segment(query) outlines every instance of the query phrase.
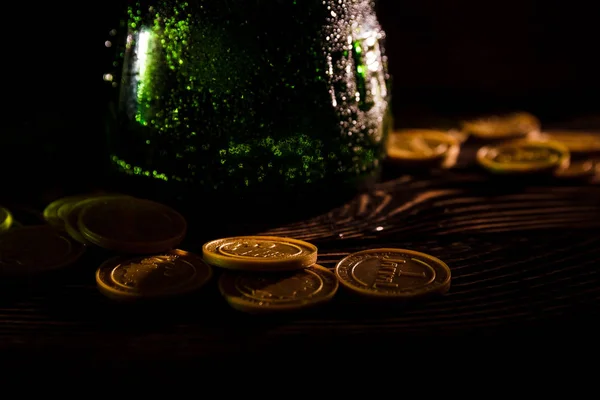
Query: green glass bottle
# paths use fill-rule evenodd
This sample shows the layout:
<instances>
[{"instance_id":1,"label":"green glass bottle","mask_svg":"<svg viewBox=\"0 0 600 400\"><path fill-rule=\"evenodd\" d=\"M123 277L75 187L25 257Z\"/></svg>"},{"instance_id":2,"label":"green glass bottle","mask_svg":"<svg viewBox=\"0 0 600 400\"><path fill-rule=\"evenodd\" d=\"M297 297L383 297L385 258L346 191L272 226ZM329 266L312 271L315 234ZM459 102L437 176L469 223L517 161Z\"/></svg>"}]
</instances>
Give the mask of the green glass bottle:
<instances>
[{"instance_id":1,"label":"green glass bottle","mask_svg":"<svg viewBox=\"0 0 600 400\"><path fill-rule=\"evenodd\" d=\"M358 187L376 177L383 155L386 132L390 124L388 116L390 90L383 44L384 34L377 20L372 0L142 0L130 3L121 27L110 40L111 47L118 55L114 70L104 76L113 89L108 135L108 156L112 171L154 194L165 193L188 199L257 198L298 198L298 194L332 193Z\"/></svg>"}]
</instances>

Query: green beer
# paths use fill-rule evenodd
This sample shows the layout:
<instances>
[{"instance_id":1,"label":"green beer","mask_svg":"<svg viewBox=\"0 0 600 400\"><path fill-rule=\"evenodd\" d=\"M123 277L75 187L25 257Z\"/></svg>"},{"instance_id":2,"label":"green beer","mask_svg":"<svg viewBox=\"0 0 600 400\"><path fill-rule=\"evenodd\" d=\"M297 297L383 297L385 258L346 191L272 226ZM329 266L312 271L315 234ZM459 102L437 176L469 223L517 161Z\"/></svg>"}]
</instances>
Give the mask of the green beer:
<instances>
[{"instance_id":1,"label":"green beer","mask_svg":"<svg viewBox=\"0 0 600 400\"><path fill-rule=\"evenodd\" d=\"M376 175L383 157L388 118L390 88L383 45L384 34L377 20L372 0L178 0L148 1L130 2L124 21L110 42L117 55L114 70L104 76L113 89L109 126L109 162L114 173L141 184L156 184L165 191L192 198L247 197L268 194L289 195L354 188Z\"/></svg>"}]
</instances>

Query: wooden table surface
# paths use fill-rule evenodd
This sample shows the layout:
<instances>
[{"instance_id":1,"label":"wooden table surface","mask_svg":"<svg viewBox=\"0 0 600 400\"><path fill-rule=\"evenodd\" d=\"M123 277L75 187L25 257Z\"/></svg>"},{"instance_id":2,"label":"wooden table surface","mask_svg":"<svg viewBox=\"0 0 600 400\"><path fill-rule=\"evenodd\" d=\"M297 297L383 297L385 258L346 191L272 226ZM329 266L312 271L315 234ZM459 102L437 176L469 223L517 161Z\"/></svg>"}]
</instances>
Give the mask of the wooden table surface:
<instances>
[{"instance_id":1,"label":"wooden table surface","mask_svg":"<svg viewBox=\"0 0 600 400\"><path fill-rule=\"evenodd\" d=\"M145 306L125 306L112 303L96 290L93 272L106 256L89 252L77 266L41 280L2 281L0 285L0 350L4 360L29 364L33 360L72 360L86 364L106 362L120 365L149 364L172 361L183 363L204 360L230 360L255 354L277 354L282 351L297 354L307 351L351 352L357 341L376 343L412 343L413 349L427 347L431 340L443 340L473 347L479 338L494 338L498 343L511 339L522 341L542 336L550 340L561 335L566 325L571 333L593 332L600 304L600 185L548 181L496 180L473 166L473 146L466 146L455 169L413 177L388 168L373 191L361 194L345 204L305 220L253 233L289 236L310 241L319 247L318 263L331 269L342 257L359 250L380 247L400 247L426 252L444 260L452 269L452 287L446 296L407 306L369 304L341 290L329 305L305 313L271 317L248 316L232 310L219 295L214 280L205 290L189 298ZM14 211L23 224L36 224L39 213ZM189 243L187 250L199 251L202 243Z\"/></svg>"}]
</instances>

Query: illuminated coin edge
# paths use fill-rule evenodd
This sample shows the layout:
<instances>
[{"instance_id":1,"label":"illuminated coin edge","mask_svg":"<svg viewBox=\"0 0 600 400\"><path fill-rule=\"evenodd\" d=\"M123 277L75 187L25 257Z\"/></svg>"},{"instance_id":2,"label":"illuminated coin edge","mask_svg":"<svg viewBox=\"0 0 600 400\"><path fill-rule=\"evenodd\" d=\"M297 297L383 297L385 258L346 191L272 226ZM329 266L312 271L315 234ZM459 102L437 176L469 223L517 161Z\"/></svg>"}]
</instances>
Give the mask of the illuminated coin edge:
<instances>
[{"instance_id":1,"label":"illuminated coin edge","mask_svg":"<svg viewBox=\"0 0 600 400\"><path fill-rule=\"evenodd\" d=\"M237 290L233 293L226 290L230 283L234 287L234 281L239 275L235 273L224 273L219 280L219 290L221 294L230 305L234 308L241 311L250 311L260 312L296 310L313 307L330 301L335 295L339 288L339 281L335 273L324 267L314 263L313 265L304 269L313 269L319 271L324 275L328 275L334 286L323 285L330 288L325 294L309 298L305 301L297 302L291 301L283 303L279 303L263 305L256 304L256 300L250 300ZM268 303L267 299L264 303Z\"/></svg>"},{"instance_id":2,"label":"illuminated coin edge","mask_svg":"<svg viewBox=\"0 0 600 400\"><path fill-rule=\"evenodd\" d=\"M4 213L4 219L0 221L0 234L9 230L13 224L14 219L11 212L7 209L2 207L0 207L0 213Z\"/></svg>"},{"instance_id":3,"label":"illuminated coin edge","mask_svg":"<svg viewBox=\"0 0 600 400\"><path fill-rule=\"evenodd\" d=\"M206 262L212 265L227 269L236 270L252 270L256 271L291 270L302 269L314 264L317 259L318 247L308 242L297 239L274 236L238 236L218 239L210 241L204 244L202 248L202 256ZM224 241L247 240L249 239L291 243L307 249L307 254L285 258L260 259L242 256L236 257L223 255L216 252L211 247L216 246L218 249L218 243Z\"/></svg>"},{"instance_id":4,"label":"illuminated coin edge","mask_svg":"<svg viewBox=\"0 0 600 400\"><path fill-rule=\"evenodd\" d=\"M447 264L438 258L422 252L407 249L389 248L374 249L366 250L353 253L345 257L336 264L335 271L336 276L340 284L355 293L371 297L380 298L389 298L408 299L417 298L433 294L442 294L448 291L450 287L452 277L451 270ZM424 258L432 262L447 274L443 282L436 285L432 284L425 286L421 289L415 289L411 292L382 292L371 288L355 285L342 277L339 271L343 268L348 268L347 260L357 256L378 253L386 252L411 255ZM435 270L437 275L438 269Z\"/></svg>"},{"instance_id":5,"label":"illuminated coin edge","mask_svg":"<svg viewBox=\"0 0 600 400\"><path fill-rule=\"evenodd\" d=\"M84 200L91 195L78 195L66 196L59 198L53 201L45 207L42 213L43 217L49 224L62 229L64 228L64 220L59 216L58 212L61 207L70 203Z\"/></svg>"},{"instance_id":6,"label":"illuminated coin edge","mask_svg":"<svg viewBox=\"0 0 600 400\"><path fill-rule=\"evenodd\" d=\"M124 290L121 285L117 286L110 286L103 278L103 273L108 271L109 277L113 270L124 261L134 259L140 257L116 256L102 263L98 268L95 275L97 285L99 290L109 297L113 298L148 299L166 297L172 297L189 293L201 288L210 281L213 275L212 267L208 264L200 257L182 250L177 249L160 253L159 255L175 254L185 259L194 267L195 271L194 277L190 279L184 284L179 285L170 290L151 292L141 292L134 289ZM203 267L206 274L200 274L198 266L200 263ZM105 294L110 292L110 295Z\"/></svg>"}]
</instances>

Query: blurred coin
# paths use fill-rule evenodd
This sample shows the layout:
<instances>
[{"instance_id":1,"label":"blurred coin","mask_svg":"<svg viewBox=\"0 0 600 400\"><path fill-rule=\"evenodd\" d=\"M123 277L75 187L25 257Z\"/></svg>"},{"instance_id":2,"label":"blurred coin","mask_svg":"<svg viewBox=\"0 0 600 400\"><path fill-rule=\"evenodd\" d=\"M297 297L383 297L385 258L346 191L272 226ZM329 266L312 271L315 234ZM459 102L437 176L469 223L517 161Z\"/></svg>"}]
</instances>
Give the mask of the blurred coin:
<instances>
[{"instance_id":1,"label":"blurred coin","mask_svg":"<svg viewBox=\"0 0 600 400\"><path fill-rule=\"evenodd\" d=\"M272 236L241 236L214 240L203 245L203 257L205 261L212 265L227 269L259 271L281 271L302 269L314 264L317 259L317 247L307 242L295 239Z\"/></svg>"},{"instance_id":2,"label":"blurred coin","mask_svg":"<svg viewBox=\"0 0 600 400\"><path fill-rule=\"evenodd\" d=\"M532 133L540 132L540 122L534 115L524 112L515 112L510 114L490 116L462 122L462 131L469 135L481 140L501 140L522 138Z\"/></svg>"},{"instance_id":3,"label":"blurred coin","mask_svg":"<svg viewBox=\"0 0 600 400\"><path fill-rule=\"evenodd\" d=\"M339 285L335 274L323 267L316 264L305 269L290 272L274 273L241 273L229 272L222 275L219 281L220 292L231 306L240 311L252 313L262 313L297 310L322 304L332 299L337 291Z\"/></svg>"},{"instance_id":4,"label":"blurred coin","mask_svg":"<svg viewBox=\"0 0 600 400\"><path fill-rule=\"evenodd\" d=\"M515 174L553 172L560 168L567 168L570 161L570 154L567 148L560 143L551 141L536 141L523 139L504 142L497 145L490 145L480 148L477 154L477 160L480 165L491 172L499 174Z\"/></svg>"},{"instance_id":5,"label":"blurred coin","mask_svg":"<svg viewBox=\"0 0 600 400\"><path fill-rule=\"evenodd\" d=\"M158 253L173 249L181 243L185 236L187 225L183 216L168 206L151 201L129 197L101 198L84 207L79 215L78 224L79 231L85 240L99 247L118 252L140 254Z\"/></svg>"},{"instance_id":6,"label":"blurred coin","mask_svg":"<svg viewBox=\"0 0 600 400\"><path fill-rule=\"evenodd\" d=\"M439 167L443 164L452 150L456 150L460 148L460 142L453 136L446 131L442 131L422 129L408 129L393 132L389 135L387 145L387 152L388 160L400 164L408 166Z\"/></svg>"},{"instance_id":7,"label":"blurred coin","mask_svg":"<svg viewBox=\"0 0 600 400\"><path fill-rule=\"evenodd\" d=\"M600 134L596 134L577 131L544 131L541 135L541 139L556 141L565 145L572 154L579 155L596 154L600 153Z\"/></svg>"},{"instance_id":8,"label":"blurred coin","mask_svg":"<svg viewBox=\"0 0 600 400\"><path fill-rule=\"evenodd\" d=\"M393 299L406 299L422 297L427 295L444 293L449 290L451 279L451 271L445 263L437 258L427 254L410 250L390 248L382 248L380 249L366 250L351 254L337 263L335 271L341 284L355 293L371 297Z\"/></svg>"},{"instance_id":9,"label":"blurred coin","mask_svg":"<svg viewBox=\"0 0 600 400\"><path fill-rule=\"evenodd\" d=\"M136 300L175 296L185 294L199 289L209 281L212 275L212 269L197 255L181 250L173 250L159 254L131 258L125 257L117 257L107 261L100 266L96 273L96 280L99 291L106 296L115 300Z\"/></svg>"},{"instance_id":10,"label":"blurred coin","mask_svg":"<svg viewBox=\"0 0 600 400\"><path fill-rule=\"evenodd\" d=\"M40 226L30 226L13 229L0 236L0 273L11 275L24 275L58 269L75 263L84 252L85 246L70 240L67 235L50 226L44 225Z\"/></svg>"}]
</instances>

